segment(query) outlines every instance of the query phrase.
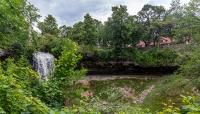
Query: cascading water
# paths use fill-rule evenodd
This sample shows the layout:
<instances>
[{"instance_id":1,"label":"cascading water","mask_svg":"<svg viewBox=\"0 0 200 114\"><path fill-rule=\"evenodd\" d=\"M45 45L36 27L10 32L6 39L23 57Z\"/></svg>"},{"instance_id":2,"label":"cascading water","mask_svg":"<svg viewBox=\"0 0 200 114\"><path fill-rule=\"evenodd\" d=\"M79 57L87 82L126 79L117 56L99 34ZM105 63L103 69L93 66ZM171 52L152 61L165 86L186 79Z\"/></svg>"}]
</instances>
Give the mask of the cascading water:
<instances>
[{"instance_id":1,"label":"cascading water","mask_svg":"<svg viewBox=\"0 0 200 114\"><path fill-rule=\"evenodd\" d=\"M40 52L36 52L38 53L34 53L33 56L33 68L37 71L41 78L41 79L46 80L48 75L52 73L54 69L54 56L52 54L48 53Z\"/></svg>"}]
</instances>

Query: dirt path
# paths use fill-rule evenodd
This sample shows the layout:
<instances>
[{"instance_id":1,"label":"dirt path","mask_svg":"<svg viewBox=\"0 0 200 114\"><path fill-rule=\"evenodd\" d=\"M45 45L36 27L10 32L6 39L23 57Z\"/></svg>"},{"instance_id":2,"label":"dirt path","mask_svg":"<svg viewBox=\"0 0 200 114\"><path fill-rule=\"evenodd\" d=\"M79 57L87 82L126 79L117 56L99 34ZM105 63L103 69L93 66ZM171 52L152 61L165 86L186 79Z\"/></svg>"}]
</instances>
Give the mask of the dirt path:
<instances>
[{"instance_id":1,"label":"dirt path","mask_svg":"<svg viewBox=\"0 0 200 114\"><path fill-rule=\"evenodd\" d=\"M141 104L143 103L145 99L148 95L148 94L152 92L152 91L155 87L155 85L151 85L148 89L144 90L139 96L137 100L138 103Z\"/></svg>"}]
</instances>

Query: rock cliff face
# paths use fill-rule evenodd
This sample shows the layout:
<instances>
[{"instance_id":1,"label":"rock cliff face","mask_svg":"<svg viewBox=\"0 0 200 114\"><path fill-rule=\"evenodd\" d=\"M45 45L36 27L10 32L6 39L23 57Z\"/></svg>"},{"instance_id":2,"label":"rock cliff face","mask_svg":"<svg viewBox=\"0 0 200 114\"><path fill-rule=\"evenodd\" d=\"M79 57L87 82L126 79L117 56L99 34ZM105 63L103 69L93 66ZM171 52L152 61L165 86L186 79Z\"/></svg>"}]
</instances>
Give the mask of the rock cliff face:
<instances>
[{"instance_id":1,"label":"rock cliff face","mask_svg":"<svg viewBox=\"0 0 200 114\"><path fill-rule=\"evenodd\" d=\"M0 60L3 60L7 58L11 55L8 51L1 49L0 50Z\"/></svg>"},{"instance_id":2,"label":"rock cliff face","mask_svg":"<svg viewBox=\"0 0 200 114\"><path fill-rule=\"evenodd\" d=\"M88 75L93 75L100 74L105 75L109 74L118 75L124 74L131 75L136 74L134 75L148 74L152 75L167 74L171 74L177 70L178 68L178 66L144 66L136 65L132 62L127 61L125 62L102 62L86 61L82 61L79 65L80 67L84 67L84 68L88 69Z\"/></svg>"}]
</instances>

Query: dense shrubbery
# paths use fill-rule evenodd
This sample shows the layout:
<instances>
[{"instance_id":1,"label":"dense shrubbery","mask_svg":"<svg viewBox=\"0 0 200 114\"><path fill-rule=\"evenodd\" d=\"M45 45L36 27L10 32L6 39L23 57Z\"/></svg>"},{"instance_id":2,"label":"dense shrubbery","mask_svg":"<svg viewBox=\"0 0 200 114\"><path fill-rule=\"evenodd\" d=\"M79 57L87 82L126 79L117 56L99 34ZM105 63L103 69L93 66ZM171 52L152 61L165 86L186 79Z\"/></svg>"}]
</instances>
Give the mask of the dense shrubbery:
<instances>
[{"instance_id":1,"label":"dense shrubbery","mask_svg":"<svg viewBox=\"0 0 200 114\"><path fill-rule=\"evenodd\" d=\"M36 42L31 46L33 46L32 49L34 49L36 51L50 52L51 53L57 58L59 58L64 50L64 48L67 48L65 49L69 51L75 48L73 46L74 44L75 43L70 40L66 38L62 38L54 36L49 34L46 34L42 36L37 38L37 42Z\"/></svg>"},{"instance_id":2,"label":"dense shrubbery","mask_svg":"<svg viewBox=\"0 0 200 114\"><path fill-rule=\"evenodd\" d=\"M31 60L32 58L32 54L35 52L40 51L44 52L48 52L52 54L57 58L59 58L64 50L64 47L69 51L73 49L74 42L69 39L65 38L61 38L48 34L44 34L46 35L36 37L35 40L37 40L28 45L23 45L23 43L21 43L17 42L11 45L8 50L12 57L14 57L15 60L18 60L22 56L27 57L24 59L28 59Z\"/></svg>"},{"instance_id":3,"label":"dense shrubbery","mask_svg":"<svg viewBox=\"0 0 200 114\"><path fill-rule=\"evenodd\" d=\"M77 54L77 48L75 44L76 43L72 43L70 49L68 47L64 48L62 53L61 54L61 55L56 63L56 67L53 75L51 76L50 77L48 81L43 83L40 89L40 99L45 102L50 106L58 106L62 107L64 105L70 105L77 99L75 98L80 98L81 88L78 88L75 84L76 81L81 79L84 74L84 70L78 71L75 70L77 62L81 59L79 58L81 58L79 54Z\"/></svg>"},{"instance_id":4,"label":"dense shrubbery","mask_svg":"<svg viewBox=\"0 0 200 114\"><path fill-rule=\"evenodd\" d=\"M77 49L76 44L68 40L64 39L58 40L53 36L48 38L50 39L40 38L45 42L37 42L42 44L34 45L28 49L33 49L33 51L38 50L43 50L54 53L58 57L58 61L56 61L56 66L55 70L54 75L50 76L49 80L46 82L40 82L38 75L35 71L33 71L27 58L21 57L27 55L22 52L27 52L28 48L24 51L24 48L19 44L13 45L12 52L17 55L14 60L12 59L8 59L1 63L0 74L1 81L0 85L1 89L0 88L1 93L0 104L1 110L2 112L11 113L15 112L16 113L27 112L38 114L44 114L48 113L49 109L44 103L48 105L48 106L61 107L65 105L71 105L80 101L75 99L80 98L81 88L75 85L76 80L80 79L84 74L85 70L77 71L75 70L77 62L80 60L81 56L77 53ZM21 48L16 48L16 46L19 47Z\"/></svg>"},{"instance_id":5,"label":"dense shrubbery","mask_svg":"<svg viewBox=\"0 0 200 114\"><path fill-rule=\"evenodd\" d=\"M186 95L188 95L188 93L193 93L192 88L191 80L189 80L180 76L181 75L173 75L169 77L166 77L162 78L162 80L154 84L156 85L156 86L154 90L145 98L143 106L148 107L150 110L155 111L160 111L165 106L164 103L170 106L171 102L176 103L176 106L180 106L181 105L181 101L180 96L181 94Z\"/></svg>"},{"instance_id":6,"label":"dense shrubbery","mask_svg":"<svg viewBox=\"0 0 200 114\"><path fill-rule=\"evenodd\" d=\"M20 42L18 43L23 42L25 45L25 43L28 38L28 32L29 34L28 27L28 22L24 19L26 19L25 15L24 15L27 10L28 9L24 8L25 6L29 5L23 0L17 0L10 2L9 2L5 0L1 0L0 7L0 15L1 13L0 20L0 40L1 40L0 44L0 48L7 48L13 44L13 43Z\"/></svg>"},{"instance_id":7,"label":"dense shrubbery","mask_svg":"<svg viewBox=\"0 0 200 114\"><path fill-rule=\"evenodd\" d=\"M79 54L77 54L77 48L75 44L71 42L70 50L68 47L64 48L56 64L54 75L50 76L49 81L40 83L37 73L31 69L31 67L26 59L22 57L17 60L8 59L1 63L0 74L0 97L1 95L0 101L0 105L2 112L10 113L17 112L15 113L28 112L38 114L44 114L48 113L49 109L45 104L45 102L48 106L61 107L65 105L71 105L75 103L79 102L80 94L82 89L74 84L79 79L84 75L85 70L77 71L75 70L77 62L81 58ZM39 100L42 100L44 103L43 103Z\"/></svg>"},{"instance_id":8,"label":"dense shrubbery","mask_svg":"<svg viewBox=\"0 0 200 114\"><path fill-rule=\"evenodd\" d=\"M182 65L179 71L181 75L191 77L199 77L200 75L200 69L199 71L200 67L200 50L198 49L196 49L188 58L187 56L187 61L184 62L186 63Z\"/></svg>"},{"instance_id":9,"label":"dense shrubbery","mask_svg":"<svg viewBox=\"0 0 200 114\"><path fill-rule=\"evenodd\" d=\"M116 59L115 57L114 59L113 50L111 49L101 49L103 50L99 50L97 53L97 55L101 61L110 61Z\"/></svg>"},{"instance_id":10,"label":"dense shrubbery","mask_svg":"<svg viewBox=\"0 0 200 114\"><path fill-rule=\"evenodd\" d=\"M187 96L189 97L182 96L182 102L181 107L176 107L172 105L168 105L163 108L162 111L157 112L152 112L148 109L143 108L139 106L126 106L122 108L115 109L115 112L112 113L119 114L199 114L200 112L199 108L200 106L200 101L199 97ZM67 113L74 114L80 113L83 114L99 114L104 113L102 112L100 112L93 108L94 109L82 106L84 107L81 107L75 106L69 109L65 108L60 110L55 110L49 111L54 114L54 113L59 114L69 114ZM106 113L111 113L112 112L108 112ZM104 112L105 113L107 112Z\"/></svg>"},{"instance_id":11,"label":"dense shrubbery","mask_svg":"<svg viewBox=\"0 0 200 114\"><path fill-rule=\"evenodd\" d=\"M190 96L184 97L186 96L182 96L182 103L181 107L178 108L173 106L173 104L165 107L164 109L163 107L163 111L162 111L157 114L199 114L200 112L200 108L199 110L200 106L200 98L198 97Z\"/></svg>"},{"instance_id":12,"label":"dense shrubbery","mask_svg":"<svg viewBox=\"0 0 200 114\"><path fill-rule=\"evenodd\" d=\"M156 88L146 97L144 104L144 106L149 108L153 111L157 110L161 110L164 105L163 103L165 103L169 105L171 101L172 102L175 103L175 107L177 107L181 106L181 102L180 95L192 95L199 96L199 92L198 91L200 87L199 84L200 84L199 77L199 59L200 61L199 54L199 49L194 50L196 51L191 52L190 56L186 56L185 60L180 67L180 69L173 75L169 77L167 77L163 79L156 84ZM198 104L194 104L194 106L198 106ZM197 109L192 110L191 108L191 111L195 111ZM182 110L181 108L179 111ZM171 114L173 112L169 113ZM174 111L176 110L171 110Z\"/></svg>"},{"instance_id":13,"label":"dense shrubbery","mask_svg":"<svg viewBox=\"0 0 200 114\"><path fill-rule=\"evenodd\" d=\"M164 66L177 65L176 62L178 56L177 52L172 49L166 48L156 48L148 49L144 51L145 50L134 49L130 48L132 49L124 49L119 55L115 55L115 53L113 49L101 49L94 51L93 52L91 55L96 55L100 61L114 61L118 60L123 61L131 61L135 63L136 65L147 66ZM97 53L94 53L95 52Z\"/></svg>"},{"instance_id":14,"label":"dense shrubbery","mask_svg":"<svg viewBox=\"0 0 200 114\"><path fill-rule=\"evenodd\" d=\"M155 49L146 50L148 51L140 52L140 51L135 53L135 55L133 59L134 62L134 59L136 63L140 65L147 65L160 66L175 65L176 60L178 56L175 51L174 51L170 49L164 48L165 49L153 48Z\"/></svg>"},{"instance_id":15,"label":"dense shrubbery","mask_svg":"<svg viewBox=\"0 0 200 114\"><path fill-rule=\"evenodd\" d=\"M164 66L177 65L177 63L176 61L179 56L175 50L174 49L166 48L154 48L145 50L141 50L133 48L128 49L130 48L125 49L121 52L116 55L115 50L113 49L104 49L92 47L81 47L81 50L79 50L84 56L88 57L88 54L90 57L94 57L96 60L97 61L106 61L104 62L111 61L131 61L135 63L136 65L151 66Z\"/></svg>"},{"instance_id":16,"label":"dense shrubbery","mask_svg":"<svg viewBox=\"0 0 200 114\"><path fill-rule=\"evenodd\" d=\"M189 82L192 83L192 84L195 88L200 89L200 79L199 75L200 77L199 73L200 74L199 70L200 66L200 51L199 49L195 49L195 51L194 51L188 56L186 58L187 61L184 61L180 68L177 72L179 74L181 75L179 76L183 76L179 78L186 78L191 81Z\"/></svg>"},{"instance_id":17,"label":"dense shrubbery","mask_svg":"<svg viewBox=\"0 0 200 114\"><path fill-rule=\"evenodd\" d=\"M28 66L24 65L24 63L22 62L14 63L12 59L9 59L2 64L1 63L0 72L0 103L1 111L3 111L6 113L23 113L21 112L27 113L40 114L44 114L48 113L49 110L47 106L38 99L35 97L33 95L37 89L37 87L39 79L37 74Z\"/></svg>"},{"instance_id":18,"label":"dense shrubbery","mask_svg":"<svg viewBox=\"0 0 200 114\"><path fill-rule=\"evenodd\" d=\"M60 114L75 114L79 113L84 114L103 114L107 113L112 114L154 114L152 113L147 109L144 109L140 107L135 106L135 107L124 106L126 107L124 108L119 108L117 109L118 111L115 110L115 112L100 112L95 109L93 109L86 107L74 107L70 109L55 110L51 112L53 113Z\"/></svg>"}]
</instances>

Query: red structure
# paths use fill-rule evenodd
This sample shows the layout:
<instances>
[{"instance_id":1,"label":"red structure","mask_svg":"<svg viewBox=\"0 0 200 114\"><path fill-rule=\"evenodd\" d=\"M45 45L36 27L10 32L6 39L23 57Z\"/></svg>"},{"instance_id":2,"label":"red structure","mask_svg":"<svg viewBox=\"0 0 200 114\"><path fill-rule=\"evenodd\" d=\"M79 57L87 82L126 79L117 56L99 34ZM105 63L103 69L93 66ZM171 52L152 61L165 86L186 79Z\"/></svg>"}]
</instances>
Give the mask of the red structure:
<instances>
[{"instance_id":1,"label":"red structure","mask_svg":"<svg viewBox=\"0 0 200 114\"><path fill-rule=\"evenodd\" d=\"M171 45L172 41L172 38L168 37L161 37L158 43L160 44L158 45ZM139 42L136 46L139 48L144 48L148 46L154 46L154 42L148 42L148 45L145 45L147 44L143 41L139 41Z\"/></svg>"},{"instance_id":2,"label":"red structure","mask_svg":"<svg viewBox=\"0 0 200 114\"><path fill-rule=\"evenodd\" d=\"M170 45L172 43L172 39L169 37L161 37L160 41L159 42L160 45Z\"/></svg>"},{"instance_id":3,"label":"red structure","mask_svg":"<svg viewBox=\"0 0 200 114\"><path fill-rule=\"evenodd\" d=\"M139 41L139 42L136 46L139 48L145 48L146 46L145 42L143 41Z\"/></svg>"}]
</instances>

